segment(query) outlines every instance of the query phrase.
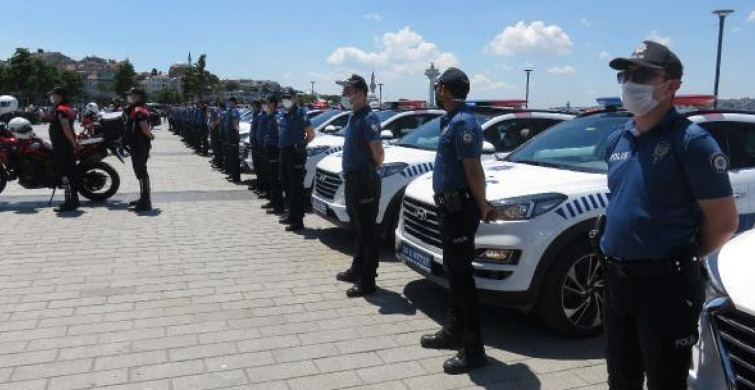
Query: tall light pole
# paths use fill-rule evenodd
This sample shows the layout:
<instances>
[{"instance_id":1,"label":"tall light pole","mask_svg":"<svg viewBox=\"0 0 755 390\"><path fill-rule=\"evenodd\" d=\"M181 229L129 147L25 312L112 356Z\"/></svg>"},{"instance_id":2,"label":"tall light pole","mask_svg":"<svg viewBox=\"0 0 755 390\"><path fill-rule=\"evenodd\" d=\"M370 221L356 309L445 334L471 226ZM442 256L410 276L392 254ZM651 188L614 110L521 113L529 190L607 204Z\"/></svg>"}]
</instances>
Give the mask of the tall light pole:
<instances>
[{"instance_id":1,"label":"tall light pole","mask_svg":"<svg viewBox=\"0 0 755 390\"><path fill-rule=\"evenodd\" d=\"M534 70L530 69L525 69L526 75L526 87L525 104L525 108L528 108L529 103L530 83L530 73Z\"/></svg>"},{"instance_id":2,"label":"tall light pole","mask_svg":"<svg viewBox=\"0 0 755 390\"><path fill-rule=\"evenodd\" d=\"M379 103L382 108L382 91L383 83L378 83L379 91Z\"/></svg>"},{"instance_id":3,"label":"tall light pole","mask_svg":"<svg viewBox=\"0 0 755 390\"><path fill-rule=\"evenodd\" d=\"M311 95L314 96L314 89L315 81L310 81L311 85Z\"/></svg>"},{"instance_id":4,"label":"tall light pole","mask_svg":"<svg viewBox=\"0 0 755 390\"><path fill-rule=\"evenodd\" d=\"M722 47L723 33L724 31L725 17L734 12L734 10L728 9L713 10L713 14L718 15L719 19L719 32L718 37L717 56L715 76L714 93L716 99L714 102L714 109L717 108L718 102L719 80L720 74L720 70Z\"/></svg>"}]
</instances>

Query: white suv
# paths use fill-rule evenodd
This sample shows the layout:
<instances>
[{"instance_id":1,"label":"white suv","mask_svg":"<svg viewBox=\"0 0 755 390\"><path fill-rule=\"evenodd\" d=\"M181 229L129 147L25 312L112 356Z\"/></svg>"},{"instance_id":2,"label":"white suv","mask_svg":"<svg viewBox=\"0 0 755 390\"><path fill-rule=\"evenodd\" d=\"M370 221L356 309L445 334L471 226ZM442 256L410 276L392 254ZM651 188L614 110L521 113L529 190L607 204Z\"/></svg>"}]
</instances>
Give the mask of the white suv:
<instances>
[{"instance_id":1,"label":"white suv","mask_svg":"<svg viewBox=\"0 0 755 390\"><path fill-rule=\"evenodd\" d=\"M755 389L755 264L752 260L752 254L755 249L755 230L749 230L733 239L722 248L718 254L710 257L707 262L710 281L707 291L707 300L700 317L700 339L693 349L693 362L688 383L690 388L694 390L723 389Z\"/></svg>"},{"instance_id":2,"label":"white suv","mask_svg":"<svg viewBox=\"0 0 755 390\"><path fill-rule=\"evenodd\" d=\"M401 138L431 119L443 115L444 111L436 109L423 109L401 112L390 110L375 111L381 124L381 137L387 141ZM330 125L327 136L319 134L307 147L307 157L304 187L307 193L311 193L314 187L315 173L317 164L324 158L343 149L345 127L348 121L348 110L339 126Z\"/></svg>"},{"instance_id":3,"label":"white suv","mask_svg":"<svg viewBox=\"0 0 755 390\"><path fill-rule=\"evenodd\" d=\"M587 237L597 217L603 213L610 197L606 183L605 142L607 136L631 117L626 112L599 112L556 125L533 139L499 162L485 165L488 199L501 211L502 219L490 224L481 224L476 236L476 257L473 263L478 289L483 300L498 305L515 307L527 312L536 311L547 325L569 335L591 335L602 329L602 267L590 248ZM402 261L434 282L446 285L430 175L417 179L407 187L403 203L403 211L396 234L396 253ZM739 213L752 224L753 203L751 194L755 188L755 115L712 112L689 116L690 120L697 122L710 131L731 159L730 177L734 190Z\"/></svg>"},{"instance_id":4,"label":"white suv","mask_svg":"<svg viewBox=\"0 0 755 390\"><path fill-rule=\"evenodd\" d=\"M422 174L433 170L437 146L441 131L440 124L441 119L437 117L395 143L385 148L385 159L381 170L382 182L377 221L380 235L391 242L398 222L403 194L406 187L412 180ZM534 135L559 122L573 118L571 114L532 110L515 112L483 107L473 109L482 127L485 139L485 158L493 160L493 152L501 157L513 150ZM346 211L342 166L342 152L337 152L323 159L317 166L315 185L315 190L312 195L312 203L315 213L341 227L349 228L349 217Z\"/></svg>"}]
</instances>

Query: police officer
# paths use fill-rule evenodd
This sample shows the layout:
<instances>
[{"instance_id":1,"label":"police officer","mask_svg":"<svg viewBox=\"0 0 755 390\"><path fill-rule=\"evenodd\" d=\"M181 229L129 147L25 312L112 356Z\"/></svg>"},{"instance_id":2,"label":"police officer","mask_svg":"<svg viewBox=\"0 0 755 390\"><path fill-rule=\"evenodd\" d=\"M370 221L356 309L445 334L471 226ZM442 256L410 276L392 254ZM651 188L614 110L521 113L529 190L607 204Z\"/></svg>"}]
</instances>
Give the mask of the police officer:
<instances>
[{"instance_id":1,"label":"police officer","mask_svg":"<svg viewBox=\"0 0 755 390\"><path fill-rule=\"evenodd\" d=\"M227 149L226 162L228 176L225 178L235 183L240 183L240 163L239 148L240 138L239 133L240 115L236 107L237 101L235 97L228 98L228 108L226 114Z\"/></svg>"},{"instance_id":2,"label":"police officer","mask_svg":"<svg viewBox=\"0 0 755 390\"><path fill-rule=\"evenodd\" d=\"M256 192L259 185L259 176L260 164L256 134L259 122L259 115L262 107L259 98L252 101L252 119L250 125L250 132L249 139L251 150L252 165L257 178L254 182L249 185L248 190Z\"/></svg>"},{"instance_id":3,"label":"police officer","mask_svg":"<svg viewBox=\"0 0 755 390\"><path fill-rule=\"evenodd\" d=\"M200 102L200 117L199 126L200 130L199 147L199 151L202 156L208 156L210 147L208 139L209 133L209 123L210 111L207 102Z\"/></svg>"},{"instance_id":4,"label":"police officer","mask_svg":"<svg viewBox=\"0 0 755 390\"><path fill-rule=\"evenodd\" d=\"M151 147L151 142L154 138L149 120L150 112L145 105L145 93L142 89L136 88L131 88L128 92L128 106L124 112L126 123L126 140L131 152L131 157L134 173L140 184L140 195L139 199L128 204L134 207L134 211L149 211L152 209L151 198L151 184L147 168L147 164Z\"/></svg>"},{"instance_id":5,"label":"police officer","mask_svg":"<svg viewBox=\"0 0 755 390\"><path fill-rule=\"evenodd\" d=\"M255 126L255 130L252 135L256 140L255 144L257 156L255 162L255 170L257 179L255 193L262 198L270 198L270 186L267 172L269 171L265 150L265 139L268 123L268 118L269 102L267 98L260 99L261 109L256 118L257 122Z\"/></svg>"},{"instance_id":6,"label":"police officer","mask_svg":"<svg viewBox=\"0 0 755 390\"><path fill-rule=\"evenodd\" d=\"M53 210L57 212L65 212L78 210L79 205L78 190L77 185L75 152L79 147L73 127L75 116L71 107L68 102L67 90L57 85L50 93L50 99L54 106L49 128L49 137L53 147L53 153L59 184L63 187L65 194L65 202Z\"/></svg>"},{"instance_id":7,"label":"police officer","mask_svg":"<svg viewBox=\"0 0 755 390\"><path fill-rule=\"evenodd\" d=\"M433 178L434 199L437 206L443 253L443 265L448 276L451 314L450 323L436 333L423 336L420 340L422 347L434 349L457 349L457 355L445 361L443 366L445 373L460 374L485 365L486 361L477 306L477 292L474 279L472 262L475 250L475 236L480 220L491 221L497 218L497 211L486 201L484 176L480 161L483 138L483 133L475 117L465 102L470 89L469 79L463 71L453 67L446 70L440 77L435 86L437 105L447 112L441 119L441 135L438 143Z\"/></svg>"},{"instance_id":8,"label":"police officer","mask_svg":"<svg viewBox=\"0 0 755 390\"><path fill-rule=\"evenodd\" d=\"M264 157L267 169L265 175L269 184L269 202L261 206L264 209L269 209L267 213L279 215L283 213L284 209L279 173L279 156L280 158L279 141L278 104L279 100L276 95L270 95L267 100L267 113L264 120L265 129L264 142Z\"/></svg>"},{"instance_id":9,"label":"police officer","mask_svg":"<svg viewBox=\"0 0 755 390\"><path fill-rule=\"evenodd\" d=\"M222 122L222 112L219 104L213 108L211 115L212 126L211 131L212 139L213 161L213 167L220 169L224 164L224 154L222 138L222 132L221 128Z\"/></svg>"},{"instance_id":10,"label":"police officer","mask_svg":"<svg viewBox=\"0 0 755 390\"><path fill-rule=\"evenodd\" d=\"M279 138L280 158L280 181L285 194L285 198L289 214L282 222L289 225L285 231L298 231L303 229L304 207L304 174L306 159L306 146L315 136L314 131L304 109L298 106L295 101L295 94L294 90L288 90L282 97L283 110L278 117L278 122L280 134Z\"/></svg>"},{"instance_id":11,"label":"police officer","mask_svg":"<svg viewBox=\"0 0 755 390\"><path fill-rule=\"evenodd\" d=\"M357 297L372 294L376 289L375 281L377 274L379 251L376 224L381 188L381 179L379 170L384 158L384 152L380 135L380 122L377 116L371 111L367 102L368 87L363 77L354 74L347 79L335 82L342 86L342 106L351 110L345 132L342 166L345 177L345 188L346 206L356 243L355 253L351 267L335 276L338 280L354 283L353 287L346 291L347 297Z\"/></svg>"},{"instance_id":12,"label":"police officer","mask_svg":"<svg viewBox=\"0 0 755 390\"><path fill-rule=\"evenodd\" d=\"M665 46L651 41L644 41L630 57L612 59L610 66L618 71L623 106L635 116L609 137L607 144L608 184L611 196L606 212L607 221L600 245L606 263L604 315L610 389L641 389L646 375L648 390L687 390L686 380L691 359L691 348L698 341L697 321L702 299L703 284L699 260L718 249L731 237L739 223L728 174L729 160L709 133L680 115L674 108L672 101L681 84L683 68L679 58Z\"/></svg>"}]
</instances>

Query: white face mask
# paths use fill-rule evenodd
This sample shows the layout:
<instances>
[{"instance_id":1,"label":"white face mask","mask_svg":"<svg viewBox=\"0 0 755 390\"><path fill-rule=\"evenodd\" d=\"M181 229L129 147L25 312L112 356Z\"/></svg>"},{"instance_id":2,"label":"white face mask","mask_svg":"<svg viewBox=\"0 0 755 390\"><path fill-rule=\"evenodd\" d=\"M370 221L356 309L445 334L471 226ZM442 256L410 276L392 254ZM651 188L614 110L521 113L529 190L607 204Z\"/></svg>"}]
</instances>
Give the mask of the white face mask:
<instances>
[{"instance_id":1,"label":"white face mask","mask_svg":"<svg viewBox=\"0 0 755 390\"><path fill-rule=\"evenodd\" d=\"M664 92L668 85L667 84L663 84L657 87L652 85L639 84L634 82L627 81L622 84L621 98L623 105L628 111L637 116L643 116L647 114L657 106L659 102L654 96L657 88L663 88Z\"/></svg>"},{"instance_id":2,"label":"white face mask","mask_svg":"<svg viewBox=\"0 0 755 390\"><path fill-rule=\"evenodd\" d=\"M54 96L50 96L49 99L52 104L55 104L55 100Z\"/></svg>"},{"instance_id":3,"label":"white face mask","mask_svg":"<svg viewBox=\"0 0 755 390\"><path fill-rule=\"evenodd\" d=\"M342 95L341 101L341 105L347 110L351 110L353 107L353 105L349 97L343 96Z\"/></svg>"},{"instance_id":4,"label":"white face mask","mask_svg":"<svg viewBox=\"0 0 755 390\"><path fill-rule=\"evenodd\" d=\"M134 98L131 96L127 96L127 100L128 104L133 104L134 102Z\"/></svg>"},{"instance_id":5,"label":"white face mask","mask_svg":"<svg viewBox=\"0 0 755 390\"><path fill-rule=\"evenodd\" d=\"M282 102L282 104L285 109L290 109L292 106L293 108L293 101L290 99L283 99Z\"/></svg>"}]
</instances>

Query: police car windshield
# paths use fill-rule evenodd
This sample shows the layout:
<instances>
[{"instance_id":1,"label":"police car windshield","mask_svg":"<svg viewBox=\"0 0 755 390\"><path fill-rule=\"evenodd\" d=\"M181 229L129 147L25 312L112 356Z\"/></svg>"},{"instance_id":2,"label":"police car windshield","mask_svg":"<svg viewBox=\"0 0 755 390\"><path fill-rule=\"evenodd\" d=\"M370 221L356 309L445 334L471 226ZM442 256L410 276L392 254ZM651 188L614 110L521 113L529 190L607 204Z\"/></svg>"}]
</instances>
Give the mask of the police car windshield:
<instances>
[{"instance_id":1,"label":"police car windshield","mask_svg":"<svg viewBox=\"0 0 755 390\"><path fill-rule=\"evenodd\" d=\"M427 122L399 140L396 145L417 149L436 150L439 140L441 131L440 126L442 117L438 117ZM490 119L492 115L477 113L474 114L479 124L483 123Z\"/></svg>"},{"instance_id":2,"label":"police car windshield","mask_svg":"<svg viewBox=\"0 0 755 390\"><path fill-rule=\"evenodd\" d=\"M605 156L606 138L620 126L628 121L629 116L625 114L597 114L597 115L565 121L552 127L533 138L517 150L507 156L505 160L513 162L578 171L596 173L607 173L607 167Z\"/></svg>"},{"instance_id":3,"label":"police car windshield","mask_svg":"<svg viewBox=\"0 0 755 390\"><path fill-rule=\"evenodd\" d=\"M379 122L381 123L397 114L398 114L398 112L391 110L386 110L382 111L376 111L374 112L378 118ZM339 131L335 134L333 135L341 136L345 136L347 127L345 127Z\"/></svg>"},{"instance_id":4,"label":"police car windshield","mask_svg":"<svg viewBox=\"0 0 755 390\"><path fill-rule=\"evenodd\" d=\"M322 125L323 123L337 114L341 112L342 111L334 110L330 110L322 113L310 119L310 122L314 129Z\"/></svg>"}]
</instances>

